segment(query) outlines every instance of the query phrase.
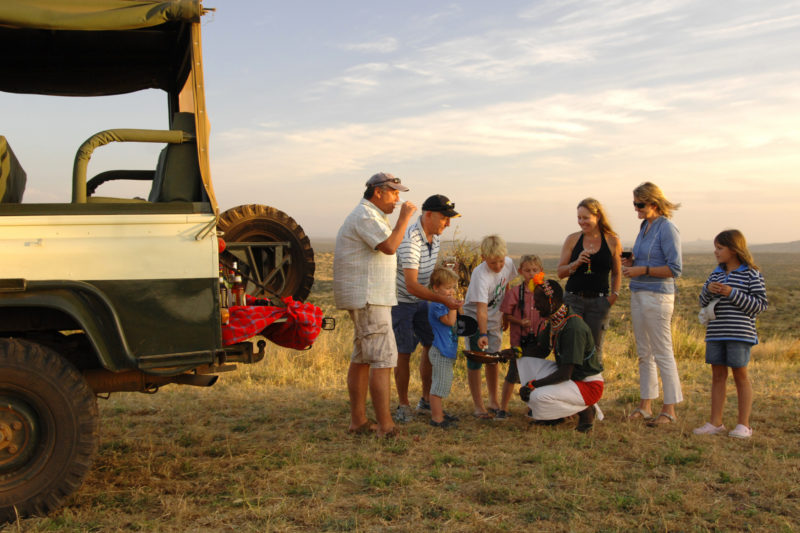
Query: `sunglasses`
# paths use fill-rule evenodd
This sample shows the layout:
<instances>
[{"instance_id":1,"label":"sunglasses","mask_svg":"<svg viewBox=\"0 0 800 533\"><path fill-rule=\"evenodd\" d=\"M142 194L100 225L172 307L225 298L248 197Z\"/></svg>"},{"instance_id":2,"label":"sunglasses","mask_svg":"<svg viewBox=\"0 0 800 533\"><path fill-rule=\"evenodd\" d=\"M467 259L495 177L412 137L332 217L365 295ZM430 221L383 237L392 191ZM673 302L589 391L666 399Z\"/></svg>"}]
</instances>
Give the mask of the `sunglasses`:
<instances>
[{"instance_id":1,"label":"sunglasses","mask_svg":"<svg viewBox=\"0 0 800 533\"><path fill-rule=\"evenodd\" d=\"M647 203L645 202L633 202L634 207L638 209L642 209L646 207Z\"/></svg>"},{"instance_id":2,"label":"sunglasses","mask_svg":"<svg viewBox=\"0 0 800 533\"><path fill-rule=\"evenodd\" d=\"M391 183L400 184L401 182L400 178L392 178L386 179L374 184L374 185L378 185L391 182Z\"/></svg>"}]
</instances>

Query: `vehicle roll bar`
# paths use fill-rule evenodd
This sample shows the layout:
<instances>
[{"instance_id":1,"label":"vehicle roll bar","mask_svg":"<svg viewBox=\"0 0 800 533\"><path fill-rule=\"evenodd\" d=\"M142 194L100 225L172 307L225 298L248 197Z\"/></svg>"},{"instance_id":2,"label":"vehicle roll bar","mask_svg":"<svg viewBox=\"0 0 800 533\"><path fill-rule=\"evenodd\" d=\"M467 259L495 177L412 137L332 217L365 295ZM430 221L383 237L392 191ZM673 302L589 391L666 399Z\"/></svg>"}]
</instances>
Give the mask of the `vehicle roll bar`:
<instances>
[{"instance_id":1,"label":"vehicle roll bar","mask_svg":"<svg viewBox=\"0 0 800 533\"><path fill-rule=\"evenodd\" d=\"M76 154L73 170L73 186L72 203L87 203L86 176L88 163L94 150L99 147L114 142L144 142L178 144L195 141L195 135L179 130L116 129L97 132L81 145Z\"/></svg>"}]
</instances>

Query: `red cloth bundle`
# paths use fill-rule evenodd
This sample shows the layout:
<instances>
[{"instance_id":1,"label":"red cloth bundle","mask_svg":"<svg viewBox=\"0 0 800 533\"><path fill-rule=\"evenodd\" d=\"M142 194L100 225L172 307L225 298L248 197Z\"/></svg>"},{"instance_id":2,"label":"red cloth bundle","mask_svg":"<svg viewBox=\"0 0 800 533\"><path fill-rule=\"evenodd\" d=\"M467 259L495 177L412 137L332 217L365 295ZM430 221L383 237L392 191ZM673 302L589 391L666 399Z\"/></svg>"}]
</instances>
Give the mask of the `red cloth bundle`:
<instances>
[{"instance_id":1,"label":"red cloth bundle","mask_svg":"<svg viewBox=\"0 0 800 533\"><path fill-rule=\"evenodd\" d=\"M323 314L322 309L310 303L295 301L289 296L282 299L287 307L261 306L234 306L229 308L230 316L229 324L222 326L223 344L228 345L244 341L260 333L278 345L294 349L305 349L311 346L321 330L322 318ZM285 318L286 322L274 323L281 318Z\"/></svg>"}]
</instances>

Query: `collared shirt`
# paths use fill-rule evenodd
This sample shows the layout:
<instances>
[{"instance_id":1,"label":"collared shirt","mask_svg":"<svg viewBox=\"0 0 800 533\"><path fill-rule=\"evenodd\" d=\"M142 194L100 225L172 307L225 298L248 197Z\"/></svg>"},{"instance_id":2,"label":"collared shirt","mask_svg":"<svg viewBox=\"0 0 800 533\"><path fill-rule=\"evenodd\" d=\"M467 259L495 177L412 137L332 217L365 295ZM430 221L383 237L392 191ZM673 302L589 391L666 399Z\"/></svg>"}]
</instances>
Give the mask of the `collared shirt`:
<instances>
[{"instance_id":1,"label":"collared shirt","mask_svg":"<svg viewBox=\"0 0 800 533\"><path fill-rule=\"evenodd\" d=\"M367 304L387 306L396 305L396 265L395 254L386 254L377 250L376 246L384 241L390 236L392 231L387 215L368 199L362 199L345 220L337 235L334 258L334 297L337 308L344 309L363 309Z\"/></svg>"},{"instance_id":2,"label":"collared shirt","mask_svg":"<svg viewBox=\"0 0 800 533\"><path fill-rule=\"evenodd\" d=\"M650 291L658 293L671 294L675 293L675 279L681 275L682 269L681 244L679 232L674 224L665 217L661 216L651 221L649 231L647 221L643 222L633 248L634 260L634 266L647 266L651 268L667 265L673 274L672 278L660 278L647 275L642 275L630 279L630 291Z\"/></svg>"},{"instance_id":3,"label":"collared shirt","mask_svg":"<svg viewBox=\"0 0 800 533\"><path fill-rule=\"evenodd\" d=\"M404 269L414 269L418 270L417 281L424 286L428 286L431 275L436 265L440 246L439 235L434 235L430 244L422 226L422 217L420 216L415 224L409 226L397 251L397 301L411 303L420 301L408 291L405 282Z\"/></svg>"}]
</instances>

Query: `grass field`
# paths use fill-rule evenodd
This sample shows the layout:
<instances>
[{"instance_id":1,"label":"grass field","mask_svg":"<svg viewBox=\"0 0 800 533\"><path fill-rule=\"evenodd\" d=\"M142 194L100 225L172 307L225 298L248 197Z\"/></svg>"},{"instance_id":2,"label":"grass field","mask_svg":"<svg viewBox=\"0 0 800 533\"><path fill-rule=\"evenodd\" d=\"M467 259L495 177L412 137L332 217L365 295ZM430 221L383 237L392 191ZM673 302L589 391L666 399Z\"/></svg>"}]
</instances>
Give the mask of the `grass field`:
<instances>
[{"instance_id":1,"label":"grass field","mask_svg":"<svg viewBox=\"0 0 800 533\"><path fill-rule=\"evenodd\" d=\"M518 531L800 531L800 401L800 341L797 337L800 256L790 254L758 255L767 280L770 309L758 320L763 342L754 349L750 369L754 387L753 439L741 441L723 436L701 438L690 433L708 417L710 372L703 362L702 330L697 323L696 292L713 266L711 254L686 257L686 274L681 282L674 325L677 359L685 395L676 425L654 428L623 421L638 399L638 373L628 313L627 290L614 309L606 343L606 392L601 404L606 416L589 436L573 432L574 421L552 428L528 426L521 401L512 399L512 418L504 423L472 420L463 361L459 362L448 410L463 416L458 429L445 432L429 427L424 417L404 426L401 437L388 441L347 435L348 403L345 381L352 330L344 319L334 332L323 333L312 350L302 352L276 349L264 362L223 375L211 390L172 386L154 395L120 393L100 402L102 423L100 451L87 481L63 509L46 518L29 519L7 526L4 531ZM313 301L341 319L342 313L332 309L330 254L319 254ZM724 423L735 425L736 394L730 383ZM554 257L545 257L546 270L553 273ZM419 394L419 382L412 378L412 394Z\"/></svg>"}]
</instances>

